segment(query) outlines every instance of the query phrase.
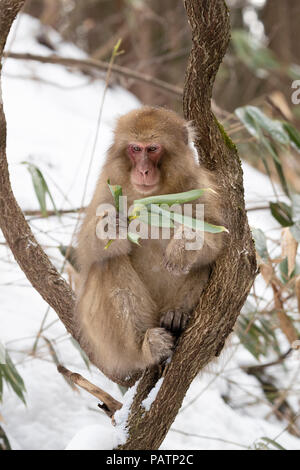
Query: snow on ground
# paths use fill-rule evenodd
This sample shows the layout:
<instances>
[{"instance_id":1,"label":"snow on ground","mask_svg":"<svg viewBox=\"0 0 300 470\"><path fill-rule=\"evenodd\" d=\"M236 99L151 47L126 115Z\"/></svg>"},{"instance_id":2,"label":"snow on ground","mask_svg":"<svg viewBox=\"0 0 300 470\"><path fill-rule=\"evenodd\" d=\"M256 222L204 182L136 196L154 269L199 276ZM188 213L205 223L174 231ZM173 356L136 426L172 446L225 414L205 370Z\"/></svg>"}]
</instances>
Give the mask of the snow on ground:
<instances>
[{"instance_id":1,"label":"snow on ground","mask_svg":"<svg viewBox=\"0 0 300 470\"><path fill-rule=\"evenodd\" d=\"M28 161L38 165L45 177L59 209L79 206L81 202L104 84L101 80L91 81L84 75L58 66L6 59L3 70L3 97L8 126L8 157L13 188L22 209L39 209L28 171L20 162ZM5 389L0 411L4 419L4 426L14 449L39 449L110 448L114 439L114 431L107 417L97 406L97 400L83 391L74 391L57 371L45 339L40 339L35 357L29 354L48 306L30 285L5 246L0 246L0 339L8 349L25 383L27 406L23 404L12 392ZM282 433L277 441L288 449L300 449L300 440L283 431L285 425L273 419L264 419L270 410L255 379L246 375L240 370L239 365L253 363L253 358L235 339L218 363L194 381L188 392L182 408L171 430L162 445L162 449L237 449L251 446L263 436L273 439ZM93 367L88 371L78 351L74 347L55 313L51 309L45 322L44 337L51 341L60 360L66 367L83 375L122 402L120 389ZM88 192L85 201L89 200L107 148L111 141L111 130L117 116L139 105L133 95L116 86L111 86L106 95L97 147L90 175ZM75 215L68 215L59 220L55 217L44 220L31 220L31 226L39 241L44 245L59 269L63 263L56 245L69 243L76 223ZM22 14L10 36L8 46L12 51L48 54L49 50L35 41L34 37L40 27L38 21ZM267 178L248 166L244 165L246 197L249 206L262 203L274 193ZM279 229L266 211L249 212L251 225L270 233ZM52 31L50 36L59 54L81 58L85 55L73 45L63 43L58 35ZM235 410L222 399L229 386L235 399ZM248 406L250 389L253 402L257 397L260 403L255 406ZM293 355L290 361L292 374L299 359Z\"/></svg>"}]
</instances>

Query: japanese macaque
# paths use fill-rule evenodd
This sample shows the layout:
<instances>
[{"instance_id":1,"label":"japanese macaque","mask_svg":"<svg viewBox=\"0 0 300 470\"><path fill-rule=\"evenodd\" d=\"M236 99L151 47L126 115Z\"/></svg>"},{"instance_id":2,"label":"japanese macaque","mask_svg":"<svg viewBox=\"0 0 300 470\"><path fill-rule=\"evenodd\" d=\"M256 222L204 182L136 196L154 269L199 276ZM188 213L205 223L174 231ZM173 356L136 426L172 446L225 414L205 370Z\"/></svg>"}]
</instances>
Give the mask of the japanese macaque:
<instances>
[{"instance_id":1,"label":"japanese macaque","mask_svg":"<svg viewBox=\"0 0 300 470\"><path fill-rule=\"evenodd\" d=\"M224 244L224 235L204 232L202 247L196 250L187 250L185 236L177 239L173 229L171 239L165 239L161 236L156 239L149 238L140 240L140 246L134 244L126 238L117 238L107 247L109 236L99 236L97 225L105 214L99 214L98 207L104 204L115 204L107 183L121 185L129 206L136 200L147 196L176 193L201 188L212 188L217 192L207 191L195 202L204 204L204 221L217 225L223 225L216 184L212 175L196 162L191 144L192 132L190 125L174 112L162 108L146 107L130 112L119 119L115 131L114 141L108 152L106 161L99 178L93 198L89 206L78 237L78 258L80 269L80 283L76 311L76 319L80 330L81 342L88 351L94 363L111 378L123 379L138 371L159 363L171 355L175 339L186 326L191 312L197 304L201 293L208 279L211 266L221 252Z\"/></svg>"}]
</instances>

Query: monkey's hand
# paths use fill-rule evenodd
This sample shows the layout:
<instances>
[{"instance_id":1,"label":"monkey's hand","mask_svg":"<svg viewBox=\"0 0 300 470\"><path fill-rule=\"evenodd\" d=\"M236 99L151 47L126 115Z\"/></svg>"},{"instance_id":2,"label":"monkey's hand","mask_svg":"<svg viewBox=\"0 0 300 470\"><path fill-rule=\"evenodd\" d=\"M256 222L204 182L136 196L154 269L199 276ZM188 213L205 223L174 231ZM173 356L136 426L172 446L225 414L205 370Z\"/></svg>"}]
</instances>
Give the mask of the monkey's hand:
<instances>
[{"instance_id":1,"label":"monkey's hand","mask_svg":"<svg viewBox=\"0 0 300 470\"><path fill-rule=\"evenodd\" d=\"M192 267L197 261L199 254L198 250L187 250L188 244L187 246L188 240L185 238L177 239L173 238L168 244L166 250L165 255L163 259L163 266L171 273L175 275L181 275L189 273Z\"/></svg>"},{"instance_id":2,"label":"monkey's hand","mask_svg":"<svg viewBox=\"0 0 300 470\"><path fill-rule=\"evenodd\" d=\"M177 310L170 310L166 312L165 312L161 315L160 326L164 328L168 331L169 331L176 336L179 336L186 327L189 319L189 314L180 309L175 309Z\"/></svg>"},{"instance_id":3,"label":"monkey's hand","mask_svg":"<svg viewBox=\"0 0 300 470\"><path fill-rule=\"evenodd\" d=\"M127 254L131 251L131 244L127 238L127 229L128 221L126 216L118 212L112 211L104 211L103 213L97 214L98 218L96 229L96 235L99 241L103 243L104 242L106 257L117 256Z\"/></svg>"},{"instance_id":4,"label":"monkey's hand","mask_svg":"<svg viewBox=\"0 0 300 470\"><path fill-rule=\"evenodd\" d=\"M193 266L198 266L196 267L206 266L212 263L222 251L224 246L224 234L222 233L215 234L206 232L187 230L185 229L181 237L178 238L176 233L167 246L163 262L164 267L170 272L176 275L188 274Z\"/></svg>"},{"instance_id":5,"label":"monkey's hand","mask_svg":"<svg viewBox=\"0 0 300 470\"><path fill-rule=\"evenodd\" d=\"M110 240L121 239L127 239L127 230L128 222L127 217L119 212L111 211L105 211L97 215L97 220L96 233L98 238L103 240L112 239Z\"/></svg>"}]
</instances>

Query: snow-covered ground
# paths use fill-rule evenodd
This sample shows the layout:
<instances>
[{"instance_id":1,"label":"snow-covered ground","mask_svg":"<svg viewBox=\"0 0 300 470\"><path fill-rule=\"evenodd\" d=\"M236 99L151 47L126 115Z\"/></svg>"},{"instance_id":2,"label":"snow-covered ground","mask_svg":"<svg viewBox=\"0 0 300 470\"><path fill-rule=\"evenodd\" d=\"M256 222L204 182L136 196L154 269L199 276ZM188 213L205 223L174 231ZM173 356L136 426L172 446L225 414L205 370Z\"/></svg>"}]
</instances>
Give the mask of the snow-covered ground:
<instances>
[{"instance_id":1,"label":"snow-covered ground","mask_svg":"<svg viewBox=\"0 0 300 470\"><path fill-rule=\"evenodd\" d=\"M21 162L26 161L36 164L44 174L58 208L80 207L90 159L98 114L105 83L100 80L91 82L88 76L58 66L6 59L3 68L3 97L8 126L8 157L13 189L22 209L39 209L28 170ZM26 407L10 390L4 389L4 400L0 407L0 415L4 420L3 425L14 449L111 448L114 437L114 430L106 416L97 406L97 400L83 391L74 391L58 373L45 339L40 339L35 356L29 355L48 306L29 283L14 261L6 246L0 244L0 340L8 349L26 385ZM238 365L254 363L252 356L234 339L216 365L195 380L189 390L176 420L163 444L161 449L235 449L251 447L264 436L276 440L287 449L300 449L300 440L285 432L285 424L273 418L266 419L270 409L256 380L242 372ZM83 375L121 401L123 397L118 387L93 367L89 371L54 312L50 310L46 318L43 336L51 341L60 360L66 367ZM111 140L111 133L116 117L139 105L135 97L117 86L110 86L106 95L97 146L91 169L85 203L89 200L107 148ZM69 243L76 224L76 217L72 214L61 218L35 219L30 222L34 232L59 269L63 260L56 245ZM22 14L10 35L7 47L12 51L48 54L50 50L37 43L34 37L40 27L38 21ZM249 206L261 203L273 195L269 180L248 165L244 165L246 199ZM251 225L267 232L279 229L266 211L249 212ZM58 54L80 58L85 55L73 45L63 43L53 31L50 35ZM229 389L236 405L235 410L226 403L222 397ZM289 361L291 376L295 373L299 358L295 354ZM252 407L247 404L257 400L257 404Z\"/></svg>"}]
</instances>

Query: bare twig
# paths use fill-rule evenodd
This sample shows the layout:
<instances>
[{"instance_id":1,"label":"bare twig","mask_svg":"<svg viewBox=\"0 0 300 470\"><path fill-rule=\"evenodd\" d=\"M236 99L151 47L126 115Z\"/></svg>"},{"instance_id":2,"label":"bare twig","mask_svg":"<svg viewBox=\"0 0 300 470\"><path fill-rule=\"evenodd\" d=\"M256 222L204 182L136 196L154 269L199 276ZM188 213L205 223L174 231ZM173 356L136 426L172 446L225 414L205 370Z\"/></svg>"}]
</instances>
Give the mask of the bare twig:
<instances>
[{"instance_id":1,"label":"bare twig","mask_svg":"<svg viewBox=\"0 0 300 470\"><path fill-rule=\"evenodd\" d=\"M280 364L287 358L292 351L292 348L289 348L287 352L279 356L277 360L263 364L256 365L252 366L242 366L241 368L246 371L245 372L250 374L254 372L260 371L272 366Z\"/></svg>"},{"instance_id":2,"label":"bare twig","mask_svg":"<svg viewBox=\"0 0 300 470\"><path fill-rule=\"evenodd\" d=\"M81 212L85 210L85 207L79 207L77 208L73 208L61 210L58 211L59 213L59 214L63 214L76 213ZM26 216L34 216L41 217L45 218L40 210L34 210L26 209L28 210L23 210L23 214ZM52 216L58 216L57 211L56 211L52 210L47 210L47 217Z\"/></svg>"},{"instance_id":3,"label":"bare twig","mask_svg":"<svg viewBox=\"0 0 300 470\"><path fill-rule=\"evenodd\" d=\"M91 58L85 59L80 59L60 57L55 55L49 56L44 56L27 53L19 53L9 52L3 54L4 57L19 60L27 60L36 61L42 63L55 64L78 68L79 70L93 69L103 71L108 71L110 67L113 74L115 73L126 78L133 79L145 83L149 86L157 88L174 95L181 99L183 95L183 88L169 83L146 74L130 69L126 67L114 64L111 67L109 63ZM220 108L212 99L212 111L219 117L227 117L230 113Z\"/></svg>"},{"instance_id":4,"label":"bare twig","mask_svg":"<svg viewBox=\"0 0 300 470\"><path fill-rule=\"evenodd\" d=\"M121 403L103 390L97 386L93 384L79 374L78 373L74 373L69 370L62 365L58 365L57 369L60 373L71 381L78 386L82 388L94 396L102 402L101 409L111 418L113 417L116 411L122 407L122 403Z\"/></svg>"},{"instance_id":5,"label":"bare twig","mask_svg":"<svg viewBox=\"0 0 300 470\"><path fill-rule=\"evenodd\" d=\"M79 59L60 57L55 55L49 56L45 56L26 53L18 53L10 52L8 53L4 53L4 57L20 60L30 60L45 63L57 64L77 68L82 70L93 69L103 71L107 71L110 67L109 63L90 58L86 59ZM183 88L173 85L149 75L138 72L125 67L114 64L111 68L112 72L124 77L141 81L148 84L148 85L162 89L181 98L183 93Z\"/></svg>"}]
</instances>

